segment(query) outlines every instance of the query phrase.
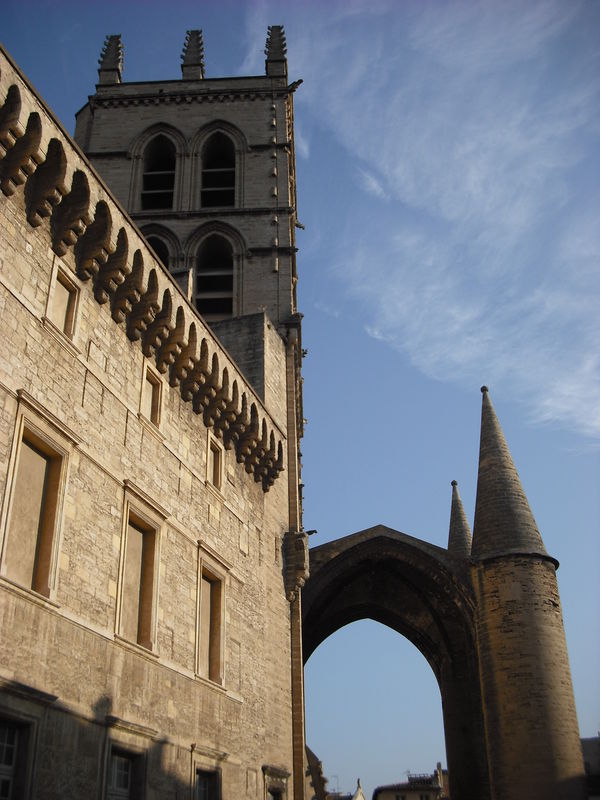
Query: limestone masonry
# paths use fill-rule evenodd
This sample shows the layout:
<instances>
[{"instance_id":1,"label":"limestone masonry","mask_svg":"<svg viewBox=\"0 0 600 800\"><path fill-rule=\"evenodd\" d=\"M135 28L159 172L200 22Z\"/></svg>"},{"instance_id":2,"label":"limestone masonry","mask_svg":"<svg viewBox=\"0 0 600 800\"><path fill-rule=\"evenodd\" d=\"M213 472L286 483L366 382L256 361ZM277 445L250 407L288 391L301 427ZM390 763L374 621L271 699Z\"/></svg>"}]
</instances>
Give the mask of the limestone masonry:
<instances>
[{"instance_id":1,"label":"limestone masonry","mask_svg":"<svg viewBox=\"0 0 600 800\"><path fill-rule=\"evenodd\" d=\"M309 551L301 509L302 363L301 319L296 300L296 187L293 98L301 81L288 83L284 28L274 25L268 30L264 76L206 79L201 31L187 32L180 80L123 83L121 37L106 37L95 92L77 115L75 145L4 51L0 51L0 712L0 798L46 800L62 798L195 798L199 800L326 800L319 759L305 747L303 662L338 627L368 616L408 637L424 653L440 684L452 800L510 800L585 797L583 766L553 558L546 552L488 395L483 393L481 447L475 523L472 536L454 483L448 550L378 525Z\"/></svg>"}]
</instances>

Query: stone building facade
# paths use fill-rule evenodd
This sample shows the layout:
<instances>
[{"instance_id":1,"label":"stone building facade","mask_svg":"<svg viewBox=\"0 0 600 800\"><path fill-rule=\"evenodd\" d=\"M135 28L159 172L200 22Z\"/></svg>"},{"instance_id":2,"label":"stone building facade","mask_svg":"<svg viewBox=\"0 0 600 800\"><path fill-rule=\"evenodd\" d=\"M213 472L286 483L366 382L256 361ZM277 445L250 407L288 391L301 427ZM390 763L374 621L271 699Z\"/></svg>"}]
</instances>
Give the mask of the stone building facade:
<instances>
[{"instance_id":1,"label":"stone building facade","mask_svg":"<svg viewBox=\"0 0 600 800\"><path fill-rule=\"evenodd\" d=\"M295 298L293 88L287 86L284 31L269 31L265 77L203 81L201 33L188 33L181 81L155 85L121 84L121 41L110 36L103 52L98 90L78 117L77 138L110 186L96 172L3 51L0 64L0 222L1 226L0 313L3 345L0 366L0 733L2 798L168 797L291 798L303 780L304 736L298 588L305 576L307 557L298 490L301 338ZM150 247L131 217L149 236Z\"/></svg>"}]
</instances>

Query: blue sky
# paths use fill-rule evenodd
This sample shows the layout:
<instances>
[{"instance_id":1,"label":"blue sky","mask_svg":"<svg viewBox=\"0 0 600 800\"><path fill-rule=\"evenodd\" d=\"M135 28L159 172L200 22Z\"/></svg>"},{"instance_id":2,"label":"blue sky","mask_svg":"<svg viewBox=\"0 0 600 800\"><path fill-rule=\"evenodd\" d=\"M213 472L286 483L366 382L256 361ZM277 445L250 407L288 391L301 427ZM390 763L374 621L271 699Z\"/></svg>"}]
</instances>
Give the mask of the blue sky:
<instances>
[{"instance_id":1,"label":"blue sky","mask_svg":"<svg viewBox=\"0 0 600 800\"><path fill-rule=\"evenodd\" d=\"M600 291L600 3L594 2L363 0L340 2L218 2L126 3L10 2L4 5L1 40L69 130L96 81L97 61L105 34L123 33L126 80L177 77L186 29L203 27L208 76L263 72L267 24L286 25L290 80L305 80L296 94L296 137L300 220L307 230L298 232L301 310L304 314L306 436L304 441L305 527L318 529L315 545L380 522L445 547L447 539L451 480L456 478L471 522L475 499L481 384L487 383L548 551L561 562L558 575L582 736L595 735L600 728L600 498L600 328L598 310ZM374 623L362 621L332 636L311 658L306 669L308 742L322 760L334 788L352 790L359 775L369 796L376 784L403 779L405 771L431 771L439 759L445 763L439 692L425 660L406 640Z\"/></svg>"}]
</instances>

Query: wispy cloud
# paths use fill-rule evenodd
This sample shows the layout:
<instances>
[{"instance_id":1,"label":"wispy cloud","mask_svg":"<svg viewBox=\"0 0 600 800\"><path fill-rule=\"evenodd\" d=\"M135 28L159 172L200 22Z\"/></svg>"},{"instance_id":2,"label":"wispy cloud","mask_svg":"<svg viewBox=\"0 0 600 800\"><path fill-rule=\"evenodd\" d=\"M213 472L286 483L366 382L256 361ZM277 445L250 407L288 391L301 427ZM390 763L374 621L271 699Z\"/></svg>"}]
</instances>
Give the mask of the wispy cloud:
<instances>
[{"instance_id":1,"label":"wispy cloud","mask_svg":"<svg viewBox=\"0 0 600 800\"><path fill-rule=\"evenodd\" d=\"M367 195L389 199L366 224L349 225L335 246L341 266L336 275L360 305L368 333L405 352L416 367L443 380L502 382L506 390L526 401L534 419L561 422L592 436L600 433L600 327L597 322L600 293L600 248L598 193L600 118L600 49L592 32L600 23L600 7L590 2L458 0L452 3L354 0L349 9L334 1L318 12L288 9L294 36L290 41L290 61L306 81L298 100L303 114L329 130L356 165L353 172ZM368 212L364 204L355 211L363 224ZM259 5L266 16L274 8L265 1Z\"/></svg>"}]
</instances>

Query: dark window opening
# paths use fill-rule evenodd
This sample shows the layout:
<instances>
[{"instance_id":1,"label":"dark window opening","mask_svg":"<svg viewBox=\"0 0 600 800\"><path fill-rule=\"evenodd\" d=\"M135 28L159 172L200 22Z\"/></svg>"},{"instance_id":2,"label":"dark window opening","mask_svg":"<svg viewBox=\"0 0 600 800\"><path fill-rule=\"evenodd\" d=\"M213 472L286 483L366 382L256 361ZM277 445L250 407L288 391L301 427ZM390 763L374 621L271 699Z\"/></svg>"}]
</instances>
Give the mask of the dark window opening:
<instances>
[{"instance_id":1,"label":"dark window opening","mask_svg":"<svg viewBox=\"0 0 600 800\"><path fill-rule=\"evenodd\" d=\"M230 243L221 236L213 234L203 241L198 252L196 267L196 291L195 302L197 310L209 321L217 321L233 316L233 252Z\"/></svg>"},{"instance_id":2,"label":"dark window opening","mask_svg":"<svg viewBox=\"0 0 600 800\"><path fill-rule=\"evenodd\" d=\"M210 772L198 769L196 773L196 793L195 800L219 800L220 796L218 776L217 772Z\"/></svg>"},{"instance_id":3,"label":"dark window opening","mask_svg":"<svg viewBox=\"0 0 600 800\"><path fill-rule=\"evenodd\" d=\"M8 719L0 719L0 798L7 798L11 800L26 796L26 780L29 727Z\"/></svg>"},{"instance_id":4,"label":"dark window opening","mask_svg":"<svg viewBox=\"0 0 600 800\"><path fill-rule=\"evenodd\" d=\"M148 243L152 247L156 254L167 269L169 265L169 249L163 240L156 236L151 235L146 238Z\"/></svg>"},{"instance_id":5,"label":"dark window opening","mask_svg":"<svg viewBox=\"0 0 600 800\"><path fill-rule=\"evenodd\" d=\"M202 151L202 180L201 203L202 207L218 207L235 206L235 150L232 140L222 132L217 132L208 139Z\"/></svg>"},{"instance_id":6,"label":"dark window opening","mask_svg":"<svg viewBox=\"0 0 600 800\"><path fill-rule=\"evenodd\" d=\"M144 153L144 163L143 184L141 196L142 210L172 209L175 179L176 153L174 144L165 136L161 134L155 137L147 146Z\"/></svg>"}]
</instances>

